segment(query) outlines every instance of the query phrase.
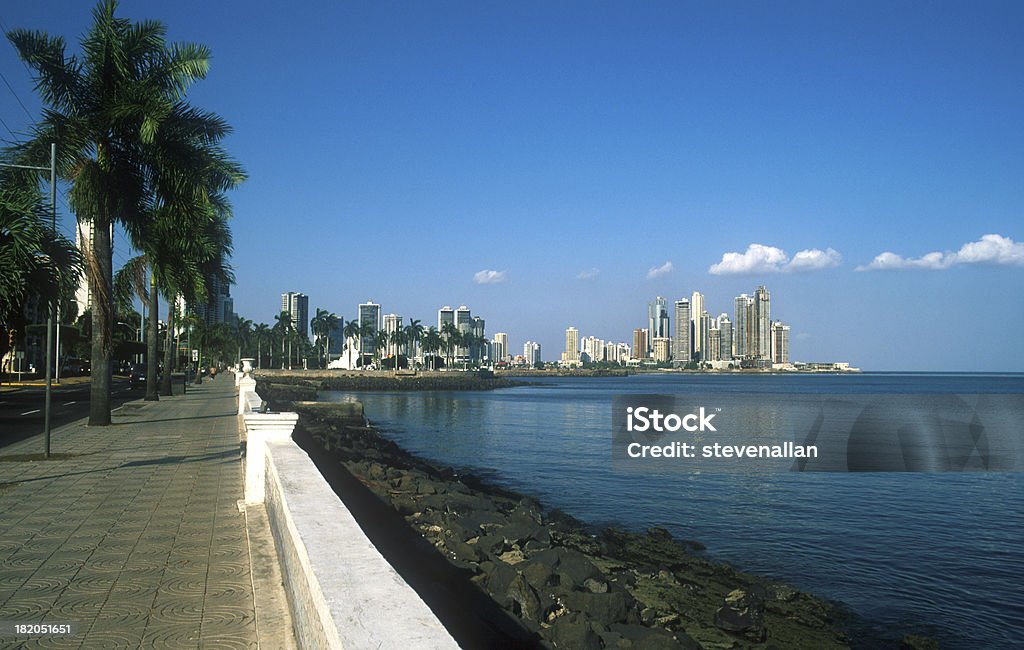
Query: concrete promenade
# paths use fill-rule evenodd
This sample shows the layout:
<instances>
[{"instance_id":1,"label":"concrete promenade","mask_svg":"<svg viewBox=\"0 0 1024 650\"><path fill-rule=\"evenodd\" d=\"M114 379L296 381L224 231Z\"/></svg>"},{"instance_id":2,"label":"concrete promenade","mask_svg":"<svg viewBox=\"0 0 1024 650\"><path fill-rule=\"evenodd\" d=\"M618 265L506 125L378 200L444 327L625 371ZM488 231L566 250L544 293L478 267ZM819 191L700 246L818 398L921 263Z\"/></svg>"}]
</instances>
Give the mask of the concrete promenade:
<instances>
[{"instance_id":1,"label":"concrete promenade","mask_svg":"<svg viewBox=\"0 0 1024 650\"><path fill-rule=\"evenodd\" d=\"M248 535L245 512L238 507L243 493L237 410L232 376L228 375L188 388L188 393L154 402L133 401L116 410L112 427L87 427L83 420L54 430L52 449L56 458L40 462L41 434L0 449L0 648L131 648L140 647L201 648L289 647L292 641L275 555L267 549L266 514L251 511ZM72 624L74 634L15 634L15 624Z\"/></svg>"}]
</instances>

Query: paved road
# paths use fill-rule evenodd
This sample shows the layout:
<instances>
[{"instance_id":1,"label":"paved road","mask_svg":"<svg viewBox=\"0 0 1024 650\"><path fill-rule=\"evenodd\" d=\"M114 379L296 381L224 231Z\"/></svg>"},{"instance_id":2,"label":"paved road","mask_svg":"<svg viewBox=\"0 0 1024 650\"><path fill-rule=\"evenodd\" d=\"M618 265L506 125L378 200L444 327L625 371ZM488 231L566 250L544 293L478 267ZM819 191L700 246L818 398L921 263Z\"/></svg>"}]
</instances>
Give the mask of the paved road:
<instances>
[{"instance_id":1,"label":"paved road","mask_svg":"<svg viewBox=\"0 0 1024 650\"><path fill-rule=\"evenodd\" d=\"M44 428L44 415L45 387L31 386L0 391L0 448L42 433ZM54 386L51 398L51 429L88 416L90 383L86 382L68 383ZM112 384L112 408L118 408L127 401L143 397L144 390L131 390L126 379L116 377Z\"/></svg>"}]
</instances>

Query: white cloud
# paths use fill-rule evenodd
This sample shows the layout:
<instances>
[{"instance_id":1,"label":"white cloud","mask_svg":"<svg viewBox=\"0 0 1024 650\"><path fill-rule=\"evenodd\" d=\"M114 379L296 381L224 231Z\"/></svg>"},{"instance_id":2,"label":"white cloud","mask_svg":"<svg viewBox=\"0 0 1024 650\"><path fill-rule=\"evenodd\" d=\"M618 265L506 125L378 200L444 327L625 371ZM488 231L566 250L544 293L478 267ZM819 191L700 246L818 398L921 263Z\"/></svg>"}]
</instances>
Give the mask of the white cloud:
<instances>
[{"instance_id":1,"label":"white cloud","mask_svg":"<svg viewBox=\"0 0 1024 650\"><path fill-rule=\"evenodd\" d=\"M985 234L978 241L965 243L957 252L931 252L917 258L905 258L895 253L887 251L878 255L867 265L858 267L856 271L913 269L930 270L944 270L956 265L969 264L985 264L1005 266L1024 266L1024 243L1016 242L1009 238L996 234Z\"/></svg>"},{"instance_id":2,"label":"white cloud","mask_svg":"<svg viewBox=\"0 0 1024 650\"><path fill-rule=\"evenodd\" d=\"M783 270L790 271L810 271L817 270L839 266L842 261L842 255L837 251L832 248L828 248L824 251L817 249L808 249L797 252Z\"/></svg>"},{"instance_id":3,"label":"white cloud","mask_svg":"<svg viewBox=\"0 0 1024 650\"><path fill-rule=\"evenodd\" d=\"M837 266L842 262L841 253L829 247L824 251L817 249L807 249L799 251L790 259L786 252L781 248L752 243L744 253L732 252L724 253L720 262L709 267L708 272L716 275L814 271Z\"/></svg>"},{"instance_id":4,"label":"white cloud","mask_svg":"<svg viewBox=\"0 0 1024 650\"><path fill-rule=\"evenodd\" d=\"M659 267L654 267L650 268L646 275L647 279L654 279L665 275L673 271L674 267L671 261L667 261Z\"/></svg>"},{"instance_id":5,"label":"white cloud","mask_svg":"<svg viewBox=\"0 0 1024 650\"><path fill-rule=\"evenodd\" d=\"M474 274L473 281L478 284L495 284L504 282L507 278L507 275L505 271L499 271L484 269Z\"/></svg>"},{"instance_id":6,"label":"white cloud","mask_svg":"<svg viewBox=\"0 0 1024 650\"><path fill-rule=\"evenodd\" d=\"M576 279L581 280L591 280L596 278L600 274L600 270L596 267L580 272L576 277Z\"/></svg>"}]
</instances>

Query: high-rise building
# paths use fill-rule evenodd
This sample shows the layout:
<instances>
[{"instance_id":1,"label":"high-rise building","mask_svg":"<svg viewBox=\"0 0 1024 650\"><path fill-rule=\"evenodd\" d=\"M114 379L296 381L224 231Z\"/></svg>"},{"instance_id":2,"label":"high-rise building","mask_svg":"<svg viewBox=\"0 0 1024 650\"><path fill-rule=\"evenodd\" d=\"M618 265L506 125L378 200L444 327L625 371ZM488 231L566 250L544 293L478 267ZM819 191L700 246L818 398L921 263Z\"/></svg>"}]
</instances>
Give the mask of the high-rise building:
<instances>
[{"instance_id":1,"label":"high-rise building","mask_svg":"<svg viewBox=\"0 0 1024 650\"><path fill-rule=\"evenodd\" d=\"M493 336L492 345L494 362L504 362L508 360L509 352L508 337L507 333L497 332Z\"/></svg>"},{"instance_id":2,"label":"high-rise building","mask_svg":"<svg viewBox=\"0 0 1024 650\"><path fill-rule=\"evenodd\" d=\"M735 298L734 325L734 339L733 343L734 353L734 358L744 359L755 355L755 332L754 299L745 293Z\"/></svg>"},{"instance_id":3,"label":"high-rise building","mask_svg":"<svg viewBox=\"0 0 1024 650\"><path fill-rule=\"evenodd\" d=\"M653 341L657 338L665 338L669 337L669 318L666 301L663 297L659 296L653 302L649 303L648 316L648 340L649 344L653 345Z\"/></svg>"},{"instance_id":4,"label":"high-rise building","mask_svg":"<svg viewBox=\"0 0 1024 650\"><path fill-rule=\"evenodd\" d=\"M479 342L485 338L485 320L477 315L472 318L470 330L475 338L475 341L468 351L469 356L475 360L481 360L486 354L486 347Z\"/></svg>"},{"instance_id":5,"label":"high-rise building","mask_svg":"<svg viewBox=\"0 0 1024 650\"><path fill-rule=\"evenodd\" d=\"M337 322L328 332L328 351L329 361L342 355L344 348L344 326L345 322L343 317L338 316Z\"/></svg>"},{"instance_id":6,"label":"high-rise building","mask_svg":"<svg viewBox=\"0 0 1024 650\"><path fill-rule=\"evenodd\" d=\"M535 342L527 341L524 345L524 351L523 355L526 361L526 363L529 367L533 367L538 363L542 361L541 350L541 345Z\"/></svg>"},{"instance_id":7,"label":"high-rise building","mask_svg":"<svg viewBox=\"0 0 1024 650\"><path fill-rule=\"evenodd\" d=\"M671 348L672 340L666 337L659 337L654 340L652 345L654 361L659 363L671 361Z\"/></svg>"},{"instance_id":8,"label":"high-rise building","mask_svg":"<svg viewBox=\"0 0 1024 650\"><path fill-rule=\"evenodd\" d=\"M437 328L439 332L443 331L445 324L450 323L454 325L455 321L454 311L451 307L446 305L439 309L438 314L438 321Z\"/></svg>"},{"instance_id":9,"label":"high-rise building","mask_svg":"<svg viewBox=\"0 0 1024 650\"><path fill-rule=\"evenodd\" d=\"M721 341L720 332L713 318L709 323L707 341L707 361L718 361L722 359L721 348Z\"/></svg>"},{"instance_id":10,"label":"high-rise building","mask_svg":"<svg viewBox=\"0 0 1024 650\"><path fill-rule=\"evenodd\" d=\"M385 349L387 356L396 356L405 353L391 339L392 334L402 328L403 316L395 314L388 314L383 316L383 330L388 334L389 338L388 343Z\"/></svg>"},{"instance_id":11,"label":"high-rise building","mask_svg":"<svg viewBox=\"0 0 1024 650\"><path fill-rule=\"evenodd\" d=\"M733 359L733 328L732 323L726 313L721 313L717 320L717 325L720 341L719 345L720 359L727 361Z\"/></svg>"},{"instance_id":12,"label":"high-rise building","mask_svg":"<svg viewBox=\"0 0 1024 650\"><path fill-rule=\"evenodd\" d=\"M382 328L381 315L381 306L369 300L365 303L359 304L358 309L360 329L365 329L368 324L373 333L362 333L360 336L359 349L360 353L364 358L364 362L368 361L367 357L374 355L376 351L375 340L375 334Z\"/></svg>"},{"instance_id":13,"label":"high-rise building","mask_svg":"<svg viewBox=\"0 0 1024 650\"><path fill-rule=\"evenodd\" d=\"M705 312L704 303L704 295L694 290L691 296L690 306L691 310L691 351L692 349L691 359L698 361L704 361L703 347L705 340L705 333L703 330L704 323L702 319Z\"/></svg>"},{"instance_id":14,"label":"high-rise building","mask_svg":"<svg viewBox=\"0 0 1024 650\"><path fill-rule=\"evenodd\" d=\"M643 328L638 328L633 330L633 341L632 358L640 360L649 358L648 331Z\"/></svg>"},{"instance_id":15,"label":"high-rise building","mask_svg":"<svg viewBox=\"0 0 1024 650\"><path fill-rule=\"evenodd\" d=\"M675 330L673 340L673 362L675 367L682 367L688 364L691 359L690 327L691 315L691 307L688 299L682 298L674 302Z\"/></svg>"},{"instance_id":16,"label":"high-rise building","mask_svg":"<svg viewBox=\"0 0 1024 650\"><path fill-rule=\"evenodd\" d=\"M755 332L755 355L758 359L767 360L772 360L771 348L772 344L770 310L770 295L765 286L761 285L756 289L754 298Z\"/></svg>"},{"instance_id":17,"label":"high-rise building","mask_svg":"<svg viewBox=\"0 0 1024 650\"><path fill-rule=\"evenodd\" d=\"M777 321L772 324L771 328L773 344L772 348L773 352L772 362L778 364L784 364L789 362L789 338L790 326L784 325L781 321Z\"/></svg>"},{"instance_id":18,"label":"high-rise building","mask_svg":"<svg viewBox=\"0 0 1024 650\"><path fill-rule=\"evenodd\" d=\"M290 314L293 328L304 337L308 337L309 331L308 302L308 296L298 292L287 292L281 294L281 311L286 312Z\"/></svg>"},{"instance_id":19,"label":"high-rise building","mask_svg":"<svg viewBox=\"0 0 1024 650\"><path fill-rule=\"evenodd\" d=\"M458 330L460 335L464 335L473 331L473 318L470 309L464 305L460 305L454 312L455 325ZM461 344L456 347L455 353L456 359L467 360L469 357L469 348Z\"/></svg>"},{"instance_id":20,"label":"high-rise building","mask_svg":"<svg viewBox=\"0 0 1024 650\"><path fill-rule=\"evenodd\" d=\"M565 332L565 351L563 352L562 359L563 364L571 366L579 365L580 361L579 350L579 331L574 327L568 327Z\"/></svg>"}]
</instances>

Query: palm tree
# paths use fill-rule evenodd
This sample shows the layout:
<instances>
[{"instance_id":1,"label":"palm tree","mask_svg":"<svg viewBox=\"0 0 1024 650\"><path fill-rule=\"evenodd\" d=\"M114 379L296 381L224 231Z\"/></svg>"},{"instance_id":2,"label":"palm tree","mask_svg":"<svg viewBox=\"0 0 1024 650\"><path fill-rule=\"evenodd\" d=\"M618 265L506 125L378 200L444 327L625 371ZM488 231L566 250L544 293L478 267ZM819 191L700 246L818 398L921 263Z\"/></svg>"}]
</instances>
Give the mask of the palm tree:
<instances>
[{"instance_id":1,"label":"palm tree","mask_svg":"<svg viewBox=\"0 0 1024 650\"><path fill-rule=\"evenodd\" d=\"M254 326L253 331L254 336L257 346L257 368L262 370L262 346L263 342L269 340L270 332L269 326L265 323L260 323Z\"/></svg>"},{"instance_id":2,"label":"palm tree","mask_svg":"<svg viewBox=\"0 0 1024 650\"><path fill-rule=\"evenodd\" d=\"M86 256L90 288L95 298L93 316L92 373L89 425L110 425L110 385L113 319L112 296L112 228L115 221L122 224L136 245L142 240L140 230L152 212L146 208L159 187L152 175L160 156L174 151L164 139L163 124L177 119L209 117L190 108L182 100L191 83L206 76L210 55L206 47L190 44L167 46L164 25L154 20L136 23L115 16L117 0L102 0L93 11L93 24L81 41L82 57L66 56L64 39L20 28L6 34L21 58L35 73L36 86L46 109L29 142L16 146L21 160L43 160L51 142L59 142L58 174L71 183L70 204L80 223L89 225L93 234ZM210 121L211 135L222 123Z\"/></svg>"},{"instance_id":3,"label":"palm tree","mask_svg":"<svg viewBox=\"0 0 1024 650\"><path fill-rule=\"evenodd\" d=\"M244 345L248 345L252 335L253 322L236 314L233 327L237 345L237 352L236 361L239 367L241 367L242 349Z\"/></svg>"},{"instance_id":4,"label":"palm tree","mask_svg":"<svg viewBox=\"0 0 1024 650\"><path fill-rule=\"evenodd\" d=\"M419 319L411 319L409 324L405 328L406 342L410 348L407 352L407 357L411 359L415 354L417 345L422 338L425 330Z\"/></svg>"},{"instance_id":5,"label":"palm tree","mask_svg":"<svg viewBox=\"0 0 1024 650\"><path fill-rule=\"evenodd\" d=\"M394 369L399 370L399 360L403 347L407 342L407 337L404 328L397 328L388 334L388 339L394 350Z\"/></svg>"},{"instance_id":6,"label":"palm tree","mask_svg":"<svg viewBox=\"0 0 1024 650\"><path fill-rule=\"evenodd\" d=\"M461 333L454 323L446 322L442 327L440 333L442 337L443 341L442 345L446 353L446 367L451 368L453 365L455 351L462 339Z\"/></svg>"},{"instance_id":7,"label":"palm tree","mask_svg":"<svg viewBox=\"0 0 1024 650\"><path fill-rule=\"evenodd\" d=\"M423 336L423 348L425 353L430 354L432 361L431 365L432 369L436 370L436 353L442 348L442 338L436 327L430 326Z\"/></svg>"},{"instance_id":8,"label":"palm tree","mask_svg":"<svg viewBox=\"0 0 1024 650\"><path fill-rule=\"evenodd\" d=\"M374 358L377 368L380 368L383 357L386 351L385 348L387 347L389 340L389 333L384 330L379 330L373 333Z\"/></svg>"},{"instance_id":9,"label":"palm tree","mask_svg":"<svg viewBox=\"0 0 1024 650\"><path fill-rule=\"evenodd\" d=\"M63 297L72 296L77 285L82 266L78 249L64 237L49 228L49 208L43 203L37 189L9 182L6 177L0 177L0 359L7 353L11 345L24 336L25 326L25 304L37 294L44 304L52 304Z\"/></svg>"},{"instance_id":10,"label":"palm tree","mask_svg":"<svg viewBox=\"0 0 1024 650\"><path fill-rule=\"evenodd\" d=\"M329 361L330 333L336 329L341 319L335 314L323 309L317 308L315 317L310 321L311 329L315 336L318 344L321 348L322 354L322 367L326 368Z\"/></svg>"},{"instance_id":11,"label":"palm tree","mask_svg":"<svg viewBox=\"0 0 1024 650\"><path fill-rule=\"evenodd\" d=\"M352 362L351 355L354 349L358 344L358 340L361 334L361 328L358 321L352 320L347 323L342 330L346 341L345 346L349 353L349 359L348 368L352 370Z\"/></svg>"},{"instance_id":12,"label":"palm tree","mask_svg":"<svg viewBox=\"0 0 1024 650\"><path fill-rule=\"evenodd\" d=\"M290 353L286 356L285 350L286 344L290 344L289 335L294 328L290 312L282 311L274 318L276 322L273 329L281 339L281 354L282 358L281 369L285 369L286 360L290 367Z\"/></svg>"}]
</instances>

